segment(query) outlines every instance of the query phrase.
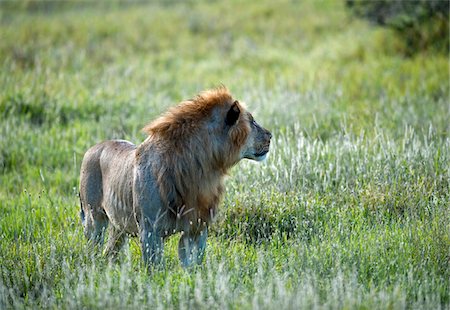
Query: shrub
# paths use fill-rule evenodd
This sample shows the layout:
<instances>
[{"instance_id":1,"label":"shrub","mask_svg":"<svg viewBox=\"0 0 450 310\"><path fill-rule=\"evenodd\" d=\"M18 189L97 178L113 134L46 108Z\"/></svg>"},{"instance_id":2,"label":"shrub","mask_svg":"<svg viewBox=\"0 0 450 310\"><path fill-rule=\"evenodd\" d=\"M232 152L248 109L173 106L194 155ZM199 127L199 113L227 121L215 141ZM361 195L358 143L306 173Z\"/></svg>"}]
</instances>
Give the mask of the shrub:
<instances>
[{"instance_id":1,"label":"shrub","mask_svg":"<svg viewBox=\"0 0 450 310\"><path fill-rule=\"evenodd\" d=\"M364 18L375 24L388 27L392 29L405 41L406 45L405 54L411 56L417 52L432 49L440 52L449 53L449 2L440 0L404 1L381 0L373 1L351 0L346 0L346 5L354 15Z\"/></svg>"}]
</instances>

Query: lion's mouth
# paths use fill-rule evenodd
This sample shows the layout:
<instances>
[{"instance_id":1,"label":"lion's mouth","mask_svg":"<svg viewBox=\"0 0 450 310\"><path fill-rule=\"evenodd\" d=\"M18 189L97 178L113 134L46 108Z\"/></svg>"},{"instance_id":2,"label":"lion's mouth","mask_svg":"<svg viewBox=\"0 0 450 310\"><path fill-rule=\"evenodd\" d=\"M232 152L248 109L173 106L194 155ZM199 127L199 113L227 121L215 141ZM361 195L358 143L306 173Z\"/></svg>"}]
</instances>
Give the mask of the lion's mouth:
<instances>
[{"instance_id":1,"label":"lion's mouth","mask_svg":"<svg viewBox=\"0 0 450 310\"><path fill-rule=\"evenodd\" d=\"M254 154L255 157L261 157L266 155L269 151L268 149L266 150L264 150L260 152Z\"/></svg>"},{"instance_id":2,"label":"lion's mouth","mask_svg":"<svg viewBox=\"0 0 450 310\"><path fill-rule=\"evenodd\" d=\"M254 159L257 161L262 161L266 158L267 154L269 151L269 149L268 148L256 153L254 153Z\"/></svg>"}]
</instances>

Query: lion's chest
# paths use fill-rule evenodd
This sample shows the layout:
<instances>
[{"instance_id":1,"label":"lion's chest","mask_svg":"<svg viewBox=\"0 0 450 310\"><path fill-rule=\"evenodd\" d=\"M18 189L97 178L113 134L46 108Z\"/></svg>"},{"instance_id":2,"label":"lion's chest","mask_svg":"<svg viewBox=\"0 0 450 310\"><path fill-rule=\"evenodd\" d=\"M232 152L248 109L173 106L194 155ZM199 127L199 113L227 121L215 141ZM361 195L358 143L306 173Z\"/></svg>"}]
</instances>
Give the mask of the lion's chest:
<instances>
[{"instance_id":1,"label":"lion's chest","mask_svg":"<svg viewBox=\"0 0 450 310\"><path fill-rule=\"evenodd\" d=\"M179 197L177 207L170 210L169 215L172 221L178 229L176 230L195 230L202 226L207 225L213 221L217 213L217 211L223 192L223 188L221 180L217 180L216 182L210 182L199 190L198 192L193 191L183 197Z\"/></svg>"}]
</instances>

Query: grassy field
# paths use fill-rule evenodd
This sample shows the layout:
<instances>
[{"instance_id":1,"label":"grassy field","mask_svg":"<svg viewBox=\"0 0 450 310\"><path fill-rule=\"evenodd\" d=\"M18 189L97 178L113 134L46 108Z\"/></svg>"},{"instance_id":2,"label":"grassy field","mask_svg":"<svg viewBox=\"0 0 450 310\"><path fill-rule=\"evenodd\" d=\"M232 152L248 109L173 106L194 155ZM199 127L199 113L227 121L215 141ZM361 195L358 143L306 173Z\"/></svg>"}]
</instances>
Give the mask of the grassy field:
<instances>
[{"instance_id":1,"label":"grassy field","mask_svg":"<svg viewBox=\"0 0 450 310\"><path fill-rule=\"evenodd\" d=\"M265 1L181 2L177 1L140 5L49 3L32 12L5 1L0 8L0 308L165 308L358 309L450 308L450 121L448 56L424 51L408 58L402 56L403 42L388 30L373 27L348 15L342 1ZM273 132L273 146L268 160L261 164L244 161L232 170L226 184L227 192L208 242L205 264L188 271L181 269L176 253L177 237L168 240L164 265L147 274L142 265L138 240L131 240L117 263L110 263L105 257L87 247L79 218L78 185L80 162L86 149L104 139L123 138L139 144L145 137L140 128L176 102L223 83L254 112L258 122Z\"/></svg>"}]
</instances>

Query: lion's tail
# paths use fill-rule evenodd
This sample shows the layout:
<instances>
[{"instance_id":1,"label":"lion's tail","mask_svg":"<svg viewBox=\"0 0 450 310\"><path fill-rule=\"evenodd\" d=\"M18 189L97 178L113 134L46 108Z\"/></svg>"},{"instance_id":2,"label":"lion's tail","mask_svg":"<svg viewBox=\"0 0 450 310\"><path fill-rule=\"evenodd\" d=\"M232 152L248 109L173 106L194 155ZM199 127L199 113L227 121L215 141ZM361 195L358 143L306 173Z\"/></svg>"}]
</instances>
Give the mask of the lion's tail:
<instances>
[{"instance_id":1,"label":"lion's tail","mask_svg":"<svg viewBox=\"0 0 450 310\"><path fill-rule=\"evenodd\" d=\"M84 227L85 221L85 213L83 207L83 203L81 198L80 191L78 194L80 201L80 215L81 221Z\"/></svg>"}]
</instances>

